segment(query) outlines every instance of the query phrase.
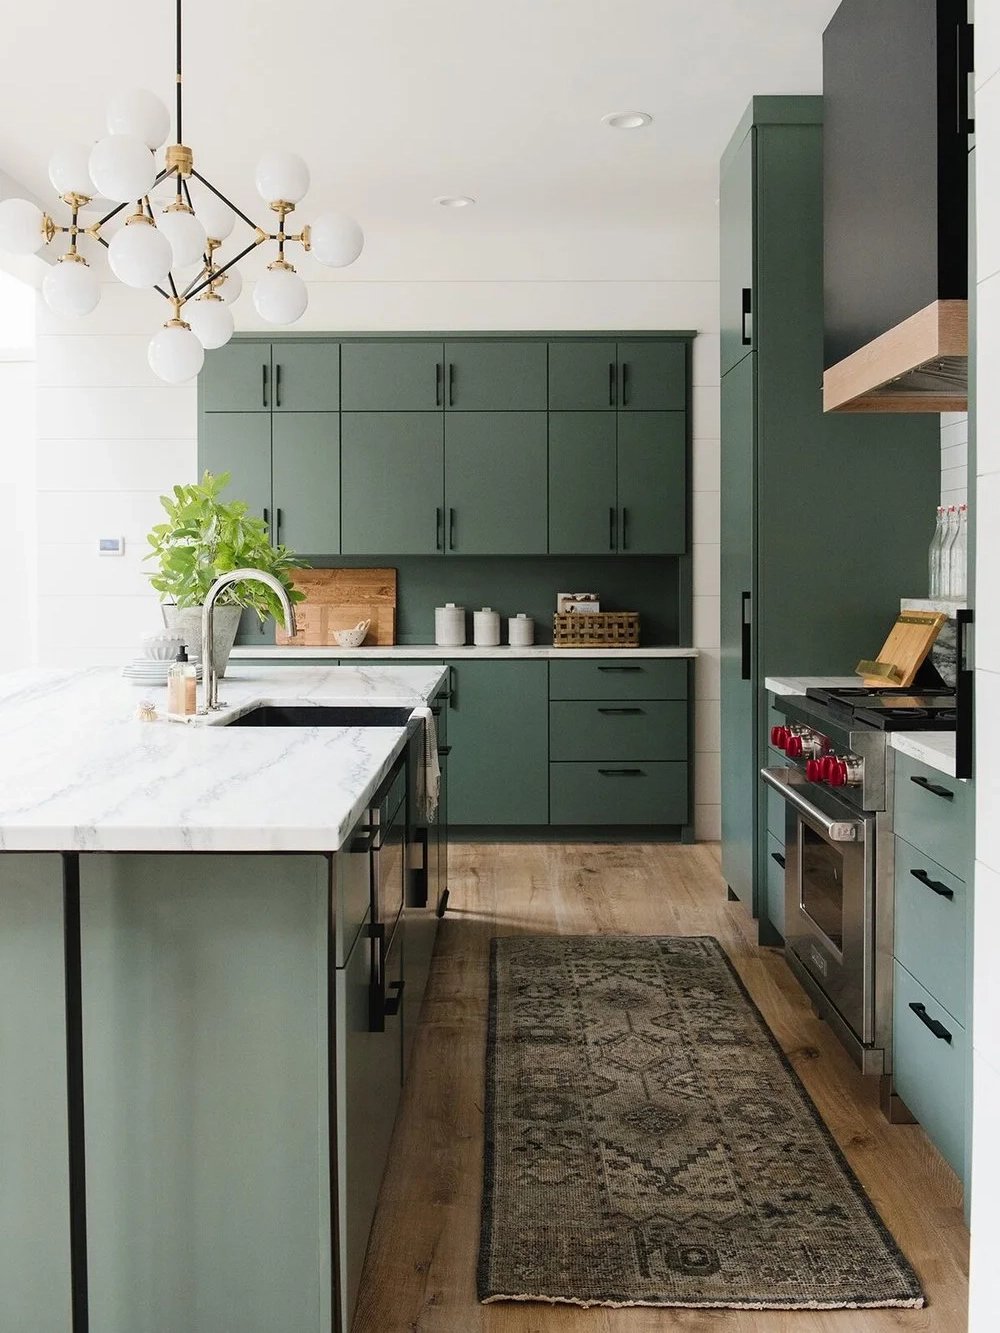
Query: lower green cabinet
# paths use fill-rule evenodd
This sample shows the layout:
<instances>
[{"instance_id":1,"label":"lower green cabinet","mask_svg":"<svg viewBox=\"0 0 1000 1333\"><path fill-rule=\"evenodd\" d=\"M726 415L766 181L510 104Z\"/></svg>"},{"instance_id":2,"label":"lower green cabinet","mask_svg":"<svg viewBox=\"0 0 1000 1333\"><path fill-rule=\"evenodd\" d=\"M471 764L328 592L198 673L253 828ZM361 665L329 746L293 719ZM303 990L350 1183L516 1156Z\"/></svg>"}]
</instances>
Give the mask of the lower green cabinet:
<instances>
[{"instance_id":1,"label":"lower green cabinet","mask_svg":"<svg viewBox=\"0 0 1000 1333\"><path fill-rule=\"evenodd\" d=\"M687 702L682 700L627 701L554 701L550 705L550 757L552 761L634 760L687 762Z\"/></svg>"},{"instance_id":2,"label":"lower green cabinet","mask_svg":"<svg viewBox=\"0 0 1000 1333\"><path fill-rule=\"evenodd\" d=\"M685 762L555 762L550 767L550 815L552 823L558 825L684 825L688 819L688 768Z\"/></svg>"},{"instance_id":3,"label":"lower green cabinet","mask_svg":"<svg viewBox=\"0 0 1000 1333\"><path fill-rule=\"evenodd\" d=\"M549 823L548 794L548 667L545 661L505 661L495 659L473 662L462 660L449 663L452 681L448 719L449 761L449 820L452 825L543 825Z\"/></svg>"}]
</instances>

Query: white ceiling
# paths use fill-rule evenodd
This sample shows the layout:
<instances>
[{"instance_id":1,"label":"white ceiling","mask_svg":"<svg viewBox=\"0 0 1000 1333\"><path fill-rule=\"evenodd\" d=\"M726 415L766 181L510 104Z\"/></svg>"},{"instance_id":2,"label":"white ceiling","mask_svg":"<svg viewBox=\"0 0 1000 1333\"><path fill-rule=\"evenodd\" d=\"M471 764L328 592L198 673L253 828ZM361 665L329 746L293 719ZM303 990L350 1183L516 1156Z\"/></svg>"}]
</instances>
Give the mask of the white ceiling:
<instances>
[{"instance_id":1,"label":"white ceiling","mask_svg":"<svg viewBox=\"0 0 1000 1333\"><path fill-rule=\"evenodd\" d=\"M718 158L752 94L820 91L821 35L839 0L353 0L186 0L185 141L195 149L197 167L254 218L265 216L253 185L253 166L263 147L287 147L302 154L312 167L313 187L293 222L329 206L354 212L365 227L369 245L350 275L376 278L713 277ZM106 98L115 89L145 85L169 100L173 89L173 0L108 0L72 7L63 0L8 1L0 83L0 166L47 201L47 157L55 144L101 136ZM612 131L601 125L602 114L624 108L651 111L655 123L635 132ZM431 202L441 194L472 194L477 207L450 211Z\"/></svg>"}]
</instances>

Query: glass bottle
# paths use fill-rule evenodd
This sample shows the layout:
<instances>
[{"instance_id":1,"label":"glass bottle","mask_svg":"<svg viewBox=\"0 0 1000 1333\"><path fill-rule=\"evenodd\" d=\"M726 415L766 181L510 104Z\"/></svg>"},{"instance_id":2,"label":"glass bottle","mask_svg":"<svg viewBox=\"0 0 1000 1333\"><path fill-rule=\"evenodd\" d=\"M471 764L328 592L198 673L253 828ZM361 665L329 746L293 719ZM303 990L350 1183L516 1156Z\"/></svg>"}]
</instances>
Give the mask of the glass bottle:
<instances>
[{"instance_id":1,"label":"glass bottle","mask_svg":"<svg viewBox=\"0 0 1000 1333\"><path fill-rule=\"evenodd\" d=\"M967 586L968 506L964 504L959 507L957 529L950 556L952 590L951 597L964 602L967 594Z\"/></svg>"},{"instance_id":2,"label":"glass bottle","mask_svg":"<svg viewBox=\"0 0 1000 1333\"><path fill-rule=\"evenodd\" d=\"M941 553L944 539L946 511L943 506L938 506L936 513L936 520L934 532L928 553L928 597L934 599L941 596Z\"/></svg>"},{"instance_id":3,"label":"glass bottle","mask_svg":"<svg viewBox=\"0 0 1000 1333\"><path fill-rule=\"evenodd\" d=\"M953 578L952 561L952 552L958 532L958 511L956 506L948 506L946 513L946 521L940 561L941 575L941 582L939 596L943 599L949 600L953 598L952 585Z\"/></svg>"},{"instance_id":4,"label":"glass bottle","mask_svg":"<svg viewBox=\"0 0 1000 1333\"><path fill-rule=\"evenodd\" d=\"M186 650L186 646L182 646L168 671L167 686L167 712L175 715L187 716L195 714L197 707L197 670L194 664L190 662Z\"/></svg>"}]
</instances>

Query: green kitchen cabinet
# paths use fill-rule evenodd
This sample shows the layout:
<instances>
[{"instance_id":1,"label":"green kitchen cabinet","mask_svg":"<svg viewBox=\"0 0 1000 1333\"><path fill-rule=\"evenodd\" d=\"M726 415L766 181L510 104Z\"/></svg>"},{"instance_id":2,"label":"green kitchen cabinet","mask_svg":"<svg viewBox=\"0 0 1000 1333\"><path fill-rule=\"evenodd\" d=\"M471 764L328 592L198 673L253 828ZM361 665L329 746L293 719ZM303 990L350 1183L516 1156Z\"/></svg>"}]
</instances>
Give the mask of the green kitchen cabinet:
<instances>
[{"instance_id":1,"label":"green kitchen cabinet","mask_svg":"<svg viewBox=\"0 0 1000 1333\"><path fill-rule=\"evenodd\" d=\"M637 412L618 415L618 497L619 517L618 548L621 553L634 555L681 554L687 549L686 416L680 412Z\"/></svg>"},{"instance_id":2,"label":"green kitchen cabinet","mask_svg":"<svg viewBox=\"0 0 1000 1333\"><path fill-rule=\"evenodd\" d=\"M556 762L550 765L551 821L554 825L613 826L638 826L685 825L689 817L688 765L683 762L632 761L628 763L582 762Z\"/></svg>"},{"instance_id":3,"label":"green kitchen cabinet","mask_svg":"<svg viewBox=\"0 0 1000 1333\"><path fill-rule=\"evenodd\" d=\"M271 344L272 379L273 389L271 397L272 410L277 413L308 412L338 412L340 407L340 344L335 341L311 342L275 342Z\"/></svg>"},{"instance_id":4,"label":"green kitchen cabinet","mask_svg":"<svg viewBox=\"0 0 1000 1333\"><path fill-rule=\"evenodd\" d=\"M547 547L547 416L545 412L466 412L449 414L445 421L444 505L447 511L447 552L466 555L545 554Z\"/></svg>"},{"instance_id":5,"label":"green kitchen cabinet","mask_svg":"<svg viewBox=\"0 0 1000 1333\"><path fill-rule=\"evenodd\" d=\"M549 384L548 405L551 411L612 411L618 406L618 359L617 344L613 341L586 340L578 341L568 339L549 342Z\"/></svg>"},{"instance_id":6,"label":"green kitchen cabinet","mask_svg":"<svg viewBox=\"0 0 1000 1333\"><path fill-rule=\"evenodd\" d=\"M505 661L494 660L449 662L451 681L448 718L449 768L449 825L544 825L548 823L549 758L548 753L548 667L545 661Z\"/></svg>"},{"instance_id":7,"label":"green kitchen cabinet","mask_svg":"<svg viewBox=\"0 0 1000 1333\"><path fill-rule=\"evenodd\" d=\"M341 418L342 549L344 554L377 556L433 554L444 549L444 421L440 415L417 412L343 412Z\"/></svg>"},{"instance_id":8,"label":"green kitchen cabinet","mask_svg":"<svg viewBox=\"0 0 1000 1333\"><path fill-rule=\"evenodd\" d=\"M346 341L342 348L342 411L406 412L442 410L444 402L444 349L441 340L400 340Z\"/></svg>"},{"instance_id":9,"label":"green kitchen cabinet","mask_svg":"<svg viewBox=\"0 0 1000 1333\"><path fill-rule=\"evenodd\" d=\"M198 466L199 476L207 470L215 474L229 472L233 478L223 497L244 500L251 514L272 523L271 426L270 416L255 412L211 412L202 415L198 444Z\"/></svg>"},{"instance_id":10,"label":"green kitchen cabinet","mask_svg":"<svg viewBox=\"0 0 1000 1333\"><path fill-rule=\"evenodd\" d=\"M769 758L765 680L777 676L849 676L898 614L900 595L925 584L927 534L919 516L933 513L940 491L940 426L933 414L824 414L822 407L823 341L822 98L817 96L755 97L722 158L720 188L720 296L722 395L721 667L723 864L730 889L758 916L761 942L779 943L781 926L767 912L770 845L759 775ZM863 534L863 540L836 540L845 533Z\"/></svg>"},{"instance_id":11,"label":"green kitchen cabinet","mask_svg":"<svg viewBox=\"0 0 1000 1333\"><path fill-rule=\"evenodd\" d=\"M554 411L549 413L548 528L548 549L551 554L603 554L616 551L618 543L618 504L617 423L615 414L601 411Z\"/></svg>"},{"instance_id":12,"label":"green kitchen cabinet","mask_svg":"<svg viewBox=\"0 0 1000 1333\"><path fill-rule=\"evenodd\" d=\"M677 341L640 340L618 343L619 377L618 407L624 412L655 411L684 412L687 405L686 343Z\"/></svg>"},{"instance_id":13,"label":"green kitchen cabinet","mask_svg":"<svg viewBox=\"0 0 1000 1333\"><path fill-rule=\"evenodd\" d=\"M459 411L544 411L547 407L547 342L522 339L505 341L489 339L462 339L447 342L444 347L445 365L445 405L447 409Z\"/></svg>"},{"instance_id":14,"label":"green kitchen cabinet","mask_svg":"<svg viewBox=\"0 0 1000 1333\"><path fill-rule=\"evenodd\" d=\"M271 369L271 348L269 342L250 342L232 341L221 348L206 353L204 367L199 377L199 385L202 410L208 412L242 412L270 413L272 392Z\"/></svg>"},{"instance_id":15,"label":"green kitchen cabinet","mask_svg":"<svg viewBox=\"0 0 1000 1333\"><path fill-rule=\"evenodd\" d=\"M319 555L340 550L340 418L338 412L311 412L283 413L273 419L271 449L273 514L272 527L275 539L300 554Z\"/></svg>"}]
</instances>

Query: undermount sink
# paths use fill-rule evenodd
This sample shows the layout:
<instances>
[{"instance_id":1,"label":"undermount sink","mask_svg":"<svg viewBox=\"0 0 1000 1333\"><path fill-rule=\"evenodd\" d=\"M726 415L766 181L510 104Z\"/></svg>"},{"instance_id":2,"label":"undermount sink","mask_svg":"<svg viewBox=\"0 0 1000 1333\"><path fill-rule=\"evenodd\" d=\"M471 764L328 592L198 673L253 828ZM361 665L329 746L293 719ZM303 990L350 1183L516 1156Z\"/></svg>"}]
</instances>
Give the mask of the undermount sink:
<instances>
[{"instance_id":1,"label":"undermount sink","mask_svg":"<svg viewBox=\"0 0 1000 1333\"><path fill-rule=\"evenodd\" d=\"M295 704L264 704L254 708L225 724L230 727L406 727L413 711L410 707L351 706Z\"/></svg>"}]
</instances>

